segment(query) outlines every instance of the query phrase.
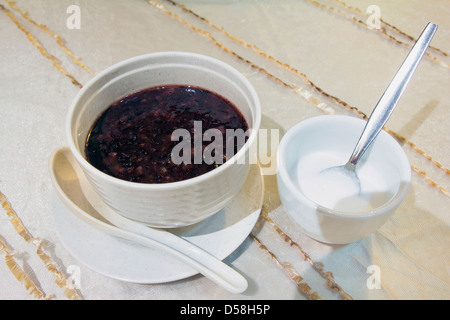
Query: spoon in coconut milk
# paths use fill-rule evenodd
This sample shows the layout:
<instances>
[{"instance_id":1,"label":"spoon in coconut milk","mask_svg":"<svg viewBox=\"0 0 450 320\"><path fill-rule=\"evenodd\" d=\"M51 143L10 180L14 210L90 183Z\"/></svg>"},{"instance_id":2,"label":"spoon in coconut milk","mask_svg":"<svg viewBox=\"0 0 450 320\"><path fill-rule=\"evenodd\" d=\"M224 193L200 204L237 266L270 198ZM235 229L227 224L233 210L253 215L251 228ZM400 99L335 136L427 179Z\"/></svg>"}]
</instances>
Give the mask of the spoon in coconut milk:
<instances>
[{"instance_id":1,"label":"spoon in coconut milk","mask_svg":"<svg viewBox=\"0 0 450 320\"><path fill-rule=\"evenodd\" d=\"M357 190L361 191L361 183L356 171L356 167L358 162L364 153L377 136L389 118L393 111L418 65L429 45L437 29L437 24L429 23L424 30L411 50L372 112L351 156L345 165L328 168L320 172L321 181L327 181L329 175L330 181L338 179L345 180L345 184L353 186Z\"/></svg>"}]
</instances>

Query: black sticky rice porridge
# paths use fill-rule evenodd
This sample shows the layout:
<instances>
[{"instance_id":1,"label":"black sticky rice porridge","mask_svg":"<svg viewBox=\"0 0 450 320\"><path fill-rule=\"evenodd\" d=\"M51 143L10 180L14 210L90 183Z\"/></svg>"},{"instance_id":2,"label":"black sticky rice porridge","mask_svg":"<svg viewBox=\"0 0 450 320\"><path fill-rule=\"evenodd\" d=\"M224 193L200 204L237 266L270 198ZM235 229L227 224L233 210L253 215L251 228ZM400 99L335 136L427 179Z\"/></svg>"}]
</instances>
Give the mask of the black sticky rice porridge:
<instances>
[{"instance_id":1,"label":"black sticky rice porridge","mask_svg":"<svg viewBox=\"0 0 450 320\"><path fill-rule=\"evenodd\" d=\"M120 179L134 182L147 183L165 183L179 181L195 177L210 171L223 163L227 160L226 143L223 143L223 161L195 163L194 158L194 142L192 141L192 160L177 164L172 159L172 150L180 141L172 141L172 133L177 129L185 129L194 137L194 123L200 121L204 132L210 129L219 129L225 142L227 129L248 131L248 125L242 114L231 102L217 94L201 88L188 86L173 85L148 88L128 95L113 103L95 122L86 140L85 152L87 160L95 167L105 173ZM203 150L212 141L203 141L199 148ZM232 154L236 153L241 146L235 142Z\"/></svg>"}]
</instances>

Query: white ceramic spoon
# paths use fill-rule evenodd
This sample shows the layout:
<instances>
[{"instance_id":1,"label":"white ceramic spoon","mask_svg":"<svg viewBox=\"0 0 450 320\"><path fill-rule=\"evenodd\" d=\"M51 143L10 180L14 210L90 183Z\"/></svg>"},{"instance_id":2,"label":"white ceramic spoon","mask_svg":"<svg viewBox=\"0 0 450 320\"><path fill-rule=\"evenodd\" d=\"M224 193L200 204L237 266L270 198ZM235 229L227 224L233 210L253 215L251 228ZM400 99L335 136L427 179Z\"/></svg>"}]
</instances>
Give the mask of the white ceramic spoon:
<instances>
[{"instance_id":1,"label":"white ceramic spoon","mask_svg":"<svg viewBox=\"0 0 450 320\"><path fill-rule=\"evenodd\" d=\"M151 228L128 219L111 210L102 210L101 215L112 224L110 224L94 217L83 210L79 207L71 200L71 196L66 194L61 186L63 181L78 180L78 177L83 174L72 154L68 148L62 148L55 151L52 155L49 162L49 173L57 194L67 207L77 216L99 230L118 237L136 242L140 244L165 251L189 265L214 282L233 293L241 293L247 289L248 284L246 279L239 273L217 258L195 245L169 232L163 230Z\"/></svg>"}]
</instances>

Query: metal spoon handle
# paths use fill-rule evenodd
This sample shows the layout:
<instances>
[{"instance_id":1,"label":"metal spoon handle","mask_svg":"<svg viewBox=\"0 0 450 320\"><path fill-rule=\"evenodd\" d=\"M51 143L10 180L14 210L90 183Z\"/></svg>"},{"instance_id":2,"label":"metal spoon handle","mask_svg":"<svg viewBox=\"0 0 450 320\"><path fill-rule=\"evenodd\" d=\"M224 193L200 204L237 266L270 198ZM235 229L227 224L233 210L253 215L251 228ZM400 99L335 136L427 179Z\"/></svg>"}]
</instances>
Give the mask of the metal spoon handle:
<instances>
[{"instance_id":1,"label":"metal spoon handle","mask_svg":"<svg viewBox=\"0 0 450 320\"><path fill-rule=\"evenodd\" d=\"M437 25L432 23L428 23L421 35L418 39L382 96L372 112L360 138L350 158L349 162L355 165L384 126L391 114L412 76L430 43L437 29Z\"/></svg>"}]
</instances>

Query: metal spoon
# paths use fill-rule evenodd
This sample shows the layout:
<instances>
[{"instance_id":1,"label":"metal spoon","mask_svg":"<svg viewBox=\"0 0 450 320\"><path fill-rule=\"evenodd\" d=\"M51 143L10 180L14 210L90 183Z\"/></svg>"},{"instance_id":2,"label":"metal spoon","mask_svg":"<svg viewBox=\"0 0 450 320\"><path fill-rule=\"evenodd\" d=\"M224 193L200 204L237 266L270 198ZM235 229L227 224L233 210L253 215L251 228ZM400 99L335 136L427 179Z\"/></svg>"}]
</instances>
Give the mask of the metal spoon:
<instances>
[{"instance_id":1,"label":"metal spoon","mask_svg":"<svg viewBox=\"0 0 450 320\"><path fill-rule=\"evenodd\" d=\"M110 224L94 217L86 212L73 202L62 186L63 181L71 181L79 178L82 173L71 152L68 148L62 148L55 151L51 157L49 163L49 170L51 179L57 193L60 198L73 213L96 228L102 231L115 236L142 244L149 247L161 249L188 264L209 279L233 293L241 293L246 290L248 283L246 279L239 273L217 258L195 245L169 232L151 228L128 219L111 210L103 210L101 214Z\"/></svg>"},{"instance_id":2,"label":"metal spoon","mask_svg":"<svg viewBox=\"0 0 450 320\"><path fill-rule=\"evenodd\" d=\"M389 85L378 102L371 114L351 156L345 165L333 167L321 171L327 174L338 174L340 179L348 179L360 190L360 181L355 170L358 162L364 153L377 136L389 118L393 111L418 65L429 45L437 29L437 25L429 22L411 50Z\"/></svg>"}]
</instances>

